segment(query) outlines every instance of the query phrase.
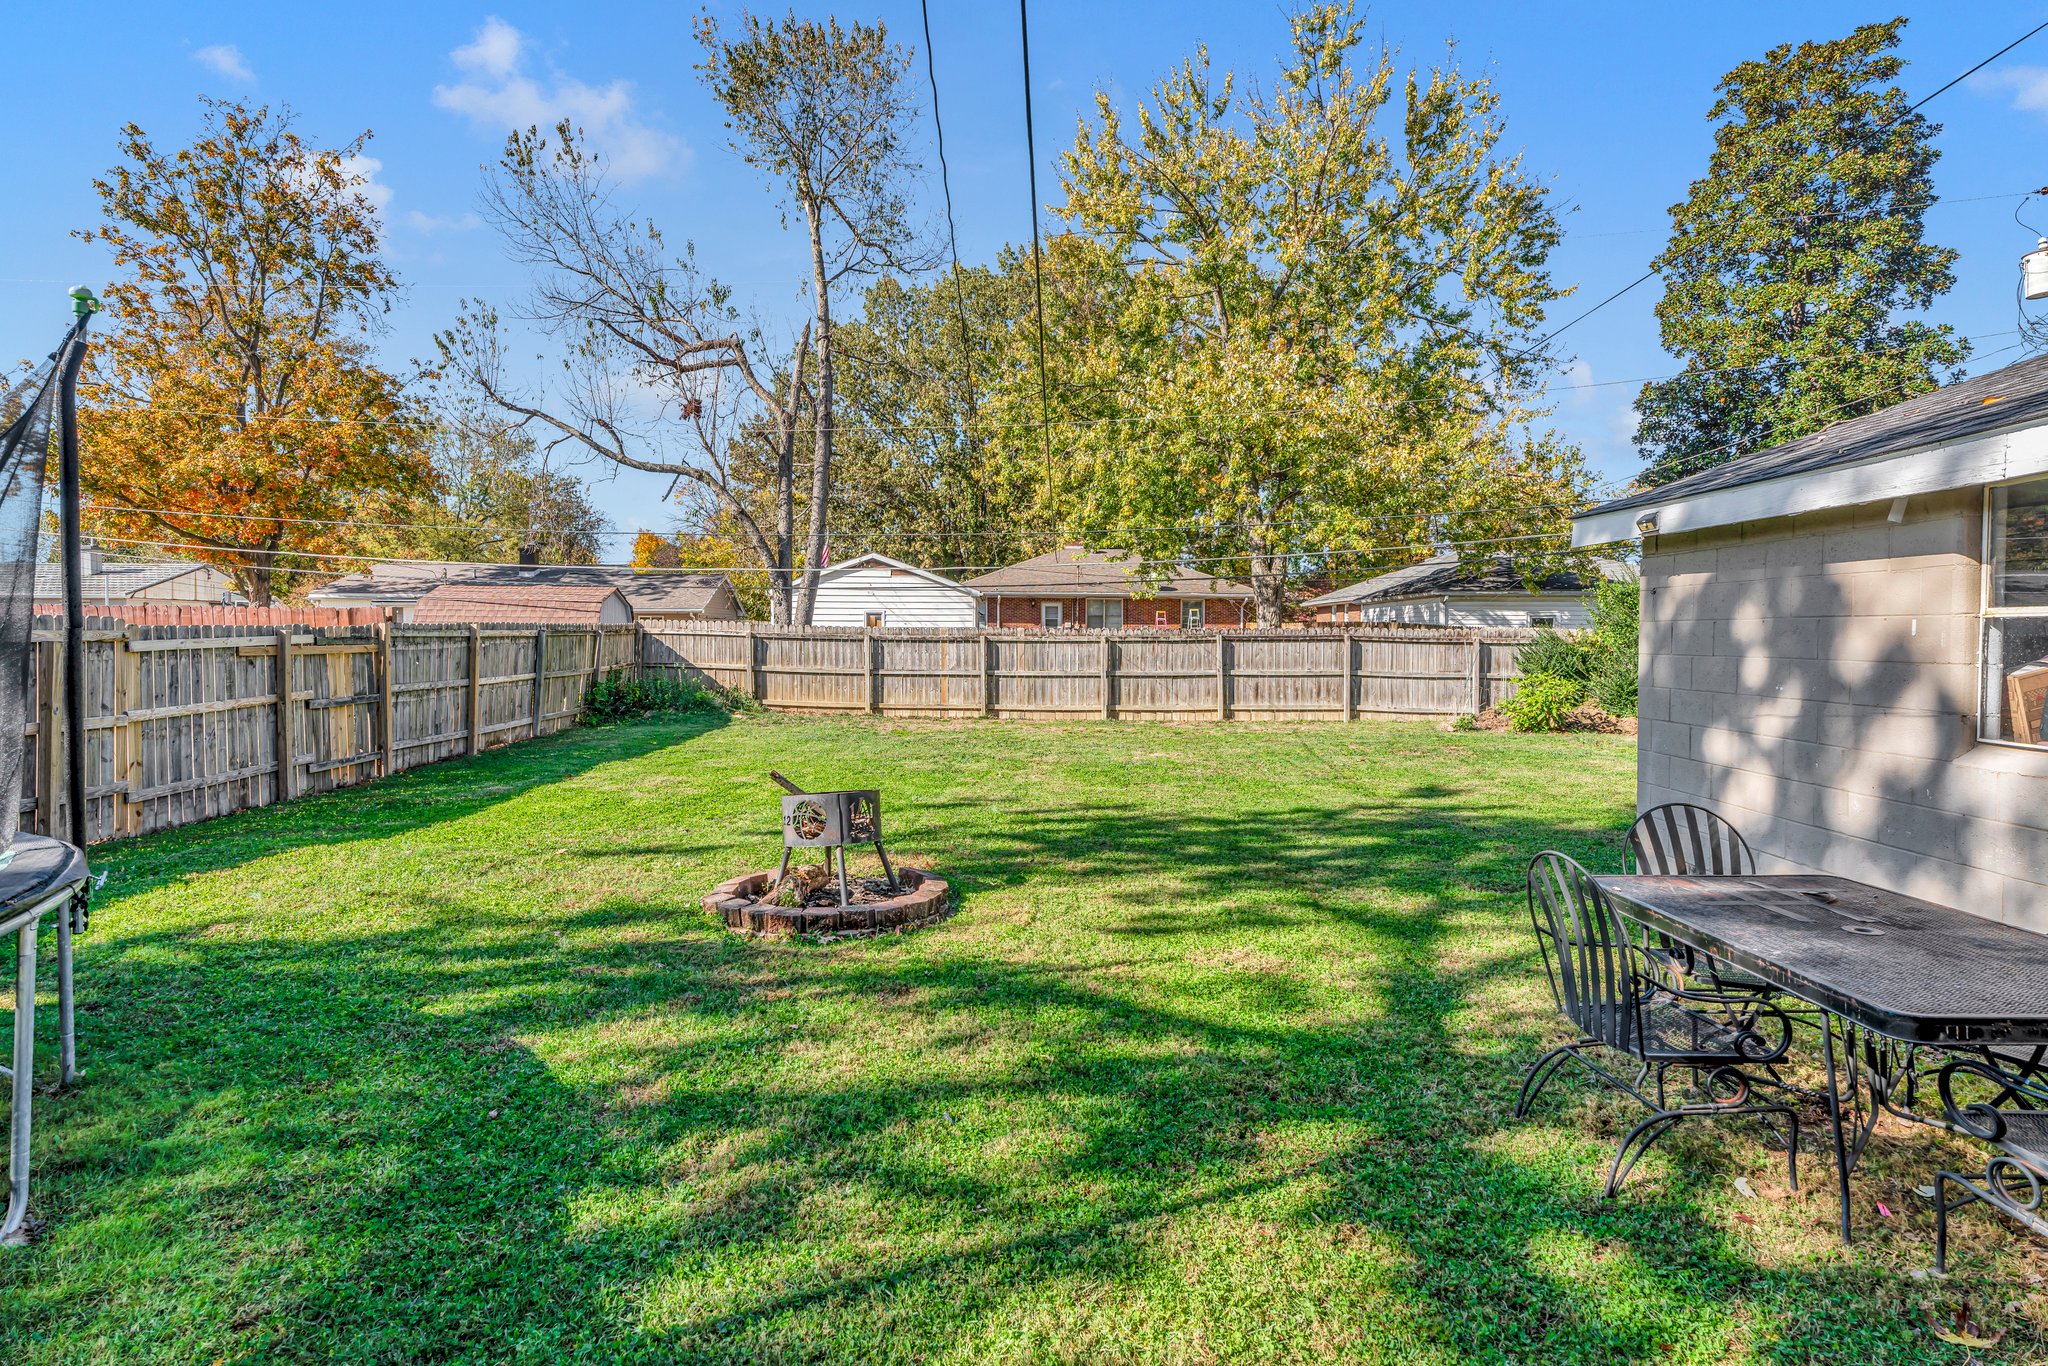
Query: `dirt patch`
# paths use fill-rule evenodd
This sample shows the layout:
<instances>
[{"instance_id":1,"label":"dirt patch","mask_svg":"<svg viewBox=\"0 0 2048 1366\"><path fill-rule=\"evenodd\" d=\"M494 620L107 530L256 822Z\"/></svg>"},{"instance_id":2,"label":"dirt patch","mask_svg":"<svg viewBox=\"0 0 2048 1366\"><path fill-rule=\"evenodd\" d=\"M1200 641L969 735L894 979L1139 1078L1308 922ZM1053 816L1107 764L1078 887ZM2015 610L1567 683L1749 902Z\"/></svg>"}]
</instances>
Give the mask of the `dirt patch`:
<instances>
[{"instance_id":1,"label":"dirt patch","mask_svg":"<svg viewBox=\"0 0 2048 1366\"><path fill-rule=\"evenodd\" d=\"M1606 712L1595 703L1585 702L1574 708L1563 717L1559 729L1566 731L1627 735L1638 735L1638 719L1632 716L1620 717ZM1474 718L1476 728L1483 731L1504 732L1512 730L1505 713L1497 708L1488 708Z\"/></svg>"}]
</instances>

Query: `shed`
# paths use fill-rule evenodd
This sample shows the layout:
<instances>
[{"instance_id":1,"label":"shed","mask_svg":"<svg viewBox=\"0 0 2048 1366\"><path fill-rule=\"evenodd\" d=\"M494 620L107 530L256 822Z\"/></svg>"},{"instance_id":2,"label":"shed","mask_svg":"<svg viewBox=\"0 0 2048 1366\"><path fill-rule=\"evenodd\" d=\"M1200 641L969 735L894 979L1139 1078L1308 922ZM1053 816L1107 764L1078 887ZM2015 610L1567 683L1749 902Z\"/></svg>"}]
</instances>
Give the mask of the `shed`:
<instances>
[{"instance_id":1,"label":"shed","mask_svg":"<svg viewBox=\"0 0 2048 1366\"><path fill-rule=\"evenodd\" d=\"M634 614L620 590L604 585L512 585L444 584L424 594L413 607L411 621L418 624L468 623L569 624L588 626L632 624Z\"/></svg>"},{"instance_id":2,"label":"shed","mask_svg":"<svg viewBox=\"0 0 2048 1366\"><path fill-rule=\"evenodd\" d=\"M1539 626L1573 629L1588 625L1590 585L1576 572L1565 570L1529 580L1510 556L1498 555L1477 566L1464 566L1456 554L1446 551L1414 564L1306 600L1302 606L1312 612L1314 624L1386 623L1475 628L1525 628ZM1593 562L1601 575L1612 580L1633 577L1632 566L1604 557Z\"/></svg>"},{"instance_id":3,"label":"shed","mask_svg":"<svg viewBox=\"0 0 2048 1366\"><path fill-rule=\"evenodd\" d=\"M1676 799L1710 805L1730 817L1756 850L1762 871L1822 871L1856 878L2048 932L2048 732L2040 712L2048 694L2048 357L2036 357L1584 512L1573 519L1574 545L1595 546L1641 536L1642 636L1638 802L1645 808Z\"/></svg>"},{"instance_id":4,"label":"shed","mask_svg":"<svg viewBox=\"0 0 2048 1366\"><path fill-rule=\"evenodd\" d=\"M80 582L83 601L89 612L95 606L181 603L220 606L243 602L230 575L212 565L186 560L119 561L103 559L99 551L89 543L82 549ZM61 610L64 605L63 567L59 562L35 566L34 600L38 609Z\"/></svg>"},{"instance_id":5,"label":"shed","mask_svg":"<svg viewBox=\"0 0 2048 1366\"><path fill-rule=\"evenodd\" d=\"M972 628L977 624L978 591L944 576L880 554L865 553L824 571L819 576L811 622L816 626Z\"/></svg>"}]
</instances>

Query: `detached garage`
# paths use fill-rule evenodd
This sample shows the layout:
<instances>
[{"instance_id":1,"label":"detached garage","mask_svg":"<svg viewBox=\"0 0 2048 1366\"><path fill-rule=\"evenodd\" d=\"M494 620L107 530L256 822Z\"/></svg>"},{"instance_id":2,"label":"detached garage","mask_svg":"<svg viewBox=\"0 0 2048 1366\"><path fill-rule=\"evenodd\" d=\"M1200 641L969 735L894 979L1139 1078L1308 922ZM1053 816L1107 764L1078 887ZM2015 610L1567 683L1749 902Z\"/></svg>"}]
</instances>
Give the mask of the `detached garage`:
<instances>
[{"instance_id":1,"label":"detached garage","mask_svg":"<svg viewBox=\"0 0 2048 1366\"><path fill-rule=\"evenodd\" d=\"M820 575L811 625L830 627L916 628L975 628L979 592L944 576L871 552L829 569Z\"/></svg>"}]
</instances>

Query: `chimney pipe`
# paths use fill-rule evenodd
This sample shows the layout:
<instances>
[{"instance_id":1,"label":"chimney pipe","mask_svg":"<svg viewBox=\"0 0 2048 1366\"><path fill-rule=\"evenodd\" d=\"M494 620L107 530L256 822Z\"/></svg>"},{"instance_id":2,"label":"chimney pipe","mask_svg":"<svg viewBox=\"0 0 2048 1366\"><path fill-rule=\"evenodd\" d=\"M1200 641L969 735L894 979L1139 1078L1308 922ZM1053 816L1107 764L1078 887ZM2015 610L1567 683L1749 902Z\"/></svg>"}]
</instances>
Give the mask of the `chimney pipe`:
<instances>
[{"instance_id":1,"label":"chimney pipe","mask_svg":"<svg viewBox=\"0 0 2048 1366\"><path fill-rule=\"evenodd\" d=\"M518 563L522 566L536 566L540 564L540 554L539 547L529 544L522 544L518 556Z\"/></svg>"}]
</instances>

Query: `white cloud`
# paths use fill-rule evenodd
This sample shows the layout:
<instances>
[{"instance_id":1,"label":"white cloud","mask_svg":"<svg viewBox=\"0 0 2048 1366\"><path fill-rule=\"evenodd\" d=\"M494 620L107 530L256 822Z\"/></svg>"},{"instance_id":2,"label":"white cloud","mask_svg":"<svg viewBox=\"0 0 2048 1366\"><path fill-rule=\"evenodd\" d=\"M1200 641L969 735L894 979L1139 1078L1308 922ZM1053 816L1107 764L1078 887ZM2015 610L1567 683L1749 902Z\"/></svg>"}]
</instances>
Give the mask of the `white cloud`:
<instances>
[{"instance_id":1,"label":"white cloud","mask_svg":"<svg viewBox=\"0 0 2048 1366\"><path fill-rule=\"evenodd\" d=\"M361 182L356 188L379 213L388 207L393 197L393 189L375 179L384 165L380 159L356 153L343 159L339 165L344 176L358 178Z\"/></svg>"},{"instance_id":2,"label":"white cloud","mask_svg":"<svg viewBox=\"0 0 2048 1366\"><path fill-rule=\"evenodd\" d=\"M601 155L608 170L623 181L645 180L689 159L689 149L679 139L642 121L636 114L633 84L620 79L598 88L549 67L544 81L531 74L527 61L528 39L516 28L493 16L478 29L472 41L453 50L449 57L465 79L456 84L435 86L434 104L468 118L475 126L499 133L535 126L545 130L566 118L581 128Z\"/></svg>"},{"instance_id":3,"label":"white cloud","mask_svg":"<svg viewBox=\"0 0 2048 1366\"><path fill-rule=\"evenodd\" d=\"M2026 112L2048 115L2048 67L2021 65L1979 74L1970 78L1967 83L1974 91L1991 96L2007 95L2013 107Z\"/></svg>"},{"instance_id":4,"label":"white cloud","mask_svg":"<svg viewBox=\"0 0 2048 1366\"><path fill-rule=\"evenodd\" d=\"M420 233L429 235L446 231L469 231L481 226L481 219L474 212L466 212L457 217L426 214L418 210L408 210L404 217L408 225Z\"/></svg>"},{"instance_id":5,"label":"white cloud","mask_svg":"<svg viewBox=\"0 0 2048 1366\"><path fill-rule=\"evenodd\" d=\"M256 78L235 44L215 44L198 49L191 54L192 59L221 77L240 82L252 82Z\"/></svg>"}]
</instances>

